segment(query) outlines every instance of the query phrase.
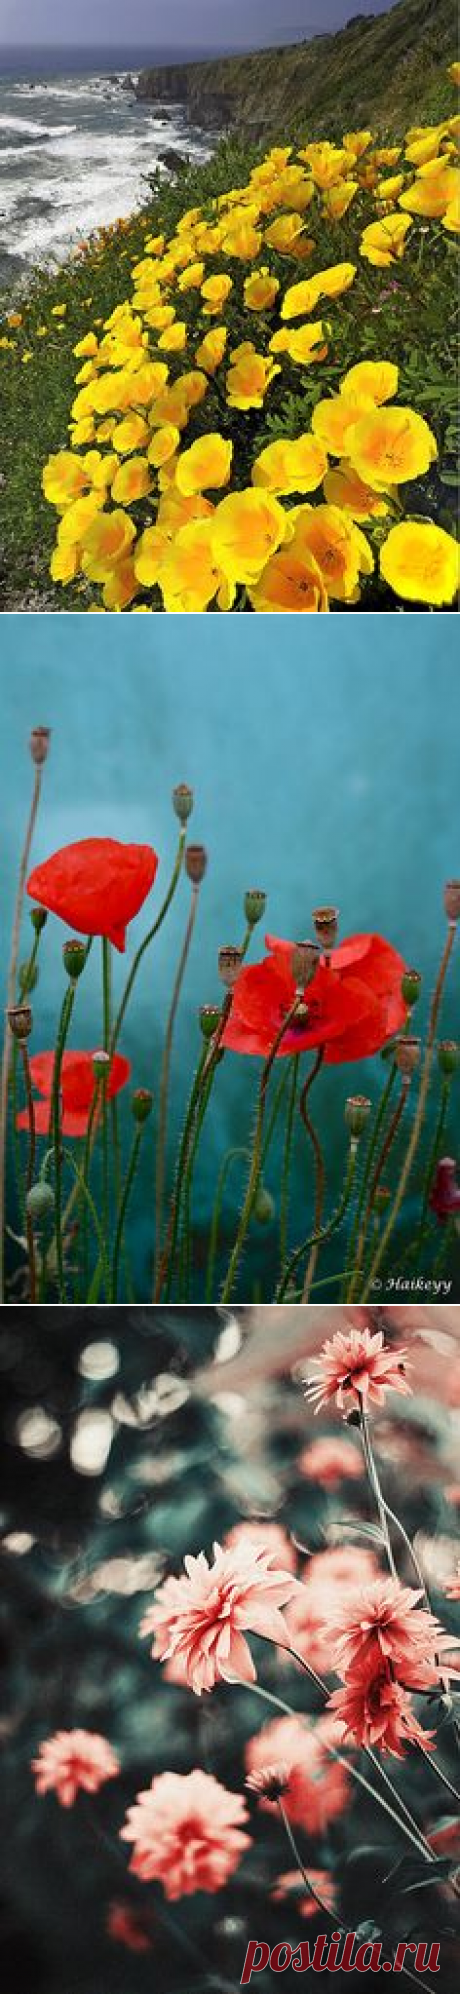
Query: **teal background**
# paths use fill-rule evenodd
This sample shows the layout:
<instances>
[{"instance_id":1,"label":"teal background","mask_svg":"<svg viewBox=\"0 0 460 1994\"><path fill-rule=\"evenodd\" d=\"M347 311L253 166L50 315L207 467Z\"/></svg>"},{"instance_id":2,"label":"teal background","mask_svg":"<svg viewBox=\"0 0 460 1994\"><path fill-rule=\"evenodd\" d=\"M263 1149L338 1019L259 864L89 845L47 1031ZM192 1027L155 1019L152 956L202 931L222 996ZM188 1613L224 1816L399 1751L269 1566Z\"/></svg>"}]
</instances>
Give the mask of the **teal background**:
<instances>
[{"instance_id":1,"label":"teal background","mask_svg":"<svg viewBox=\"0 0 460 1994\"><path fill-rule=\"evenodd\" d=\"M458 628L453 617L396 614L388 617L274 618L14 617L3 619L1 766L2 826L0 841L1 969L3 978L18 859L30 791L27 742L32 725L47 724L54 730L34 848L35 862L69 840L96 834L152 842L161 858L155 891L131 929L126 959L115 957L115 988L121 989L130 953L153 918L170 876L178 828L169 801L175 782L188 780L197 797L189 835L207 845L209 864L175 1037L171 1130L175 1141L199 1044L197 1006L220 997L216 966L218 946L242 937L244 889L254 885L268 892L267 921L254 934L251 957L261 956L264 926L284 936L309 934L313 904L338 903L342 936L363 928L384 933L424 975L423 1024L444 934L442 889L445 878L459 873L458 792ZM164 1021L188 906L188 884L184 881L153 953L144 962L120 1045L132 1060L134 1083L156 1087ZM246 1140L259 1064L229 1054L218 1075L197 1184L197 1227L208 1219L218 1162L229 1142ZM344 1150L342 1112L345 1093L364 1089L375 1096L381 1069L376 1061L321 1075L316 1100L332 1162L332 1190L340 1178ZM35 1002L34 1047L52 1046L62 987L60 952L65 929L51 919L43 939L40 980ZM131 1232L139 1294L147 1297L153 1174L153 1138L132 1214ZM99 962L96 944L76 1000L73 1044L94 1046L101 1036ZM442 1029L452 1035L457 1027L451 978ZM240 1184L236 1173L229 1188L229 1228L239 1202Z\"/></svg>"}]
</instances>

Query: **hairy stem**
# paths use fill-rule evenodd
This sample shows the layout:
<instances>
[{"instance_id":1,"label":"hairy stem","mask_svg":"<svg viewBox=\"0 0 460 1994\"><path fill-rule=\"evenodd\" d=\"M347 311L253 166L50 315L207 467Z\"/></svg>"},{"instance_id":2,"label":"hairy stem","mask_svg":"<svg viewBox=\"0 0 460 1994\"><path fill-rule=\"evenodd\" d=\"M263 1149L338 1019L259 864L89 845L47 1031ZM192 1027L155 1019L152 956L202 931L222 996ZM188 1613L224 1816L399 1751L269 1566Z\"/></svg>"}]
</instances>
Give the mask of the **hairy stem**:
<instances>
[{"instance_id":1,"label":"hairy stem","mask_svg":"<svg viewBox=\"0 0 460 1994\"><path fill-rule=\"evenodd\" d=\"M385 1118L397 1072L397 1064L393 1059L378 1106L364 1159L364 1165L354 1221L351 1229L342 1294L342 1299L350 1299L348 1284L349 1278L354 1273L355 1249L366 1196L366 1190L380 1134Z\"/></svg>"},{"instance_id":2,"label":"hairy stem","mask_svg":"<svg viewBox=\"0 0 460 1994\"><path fill-rule=\"evenodd\" d=\"M62 1006L58 1031L53 1069L51 1115L51 1121L54 1157L55 1201L55 1239L57 1282L60 1302L65 1301L65 1286L62 1223L62 1160L60 1098L60 1084L62 1061L75 998L76 985L71 982L66 991Z\"/></svg>"},{"instance_id":3,"label":"hairy stem","mask_svg":"<svg viewBox=\"0 0 460 1994\"><path fill-rule=\"evenodd\" d=\"M29 1139L26 1184L26 1193L32 1188L34 1174L36 1143L34 1106L29 1058L26 1044L23 1040L20 1044L27 1104L29 1128ZM36 1301L36 1267L33 1222L26 1205L26 1231L28 1252L30 1300L33 1305Z\"/></svg>"},{"instance_id":4,"label":"hairy stem","mask_svg":"<svg viewBox=\"0 0 460 1994\"><path fill-rule=\"evenodd\" d=\"M31 804L21 856L12 930L10 956L7 977L7 1009L13 1007L15 999L22 908L31 847L40 798L42 774L42 768L36 766ZM4 1031L0 1087L0 1305L4 1300L4 1251L5 1217L6 1151L7 1135L9 1084L12 1038L7 1020Z\"/></svg>"},{"instance_id":5,"label":"hairy stem","mask_svg":"<svg viewBox=\"0 0 460 1994\"><path fill-rule=\"evenodd\" d=\"M221 1294L222 1303L228 1302L231 1296L238 1270L241 1256L258 1189L261 1171L262 1146L267 1088L274 1061L280 1045L285 1034L296 1014L302 998L296 991L295 998L281 1024L264 1065L260 1084L255 1133L250 1170L246 1194L237 1235Z\"/></svg>"},{"instance_id":6,"label":"hairy stem","mask_svg":"<svg viewBox=\"0 0 460 1994\"><path fill-rule=\"evenodd\" d=\"M276 1300L281 1301L284 1297L299 1264L303 1259L308 1250L316 1245L323 1245L339 1227L346 1213L352 1194L356 1168L357 1150L356 1140L351 1140L344 1184L340 1200L330 1220L317 1234L311 1232L300 1246L295 1250L285 1270L277 1292ZM339 1276L331 1278L342 1278Z\"/></svg>"},{"instance_id":7,"label":"hairy stem","mask_svg":"<svg viewBox=\"0 0 460 1994\"><path fill-rule=\"evenodd\" d=\"M372 1286L386 1253L403 1200L420 1139L429 1087L436 1029L446 976L452 952L456 929L452 923L448 928L431 1007L427 1044L421 1075L416 1113L391 1212L377 1248L368 1276L368 1292L372 1293Z\"/></svg>"},{"instance_id":8,"label":"hairy stem","mask_svg":"<svg viewBox=\"0 0 460 1994\"><path fill-rule=\"evenodd\" d=\"M155 1209L155 1246L156 1266L160 1264L162 1251L167 1122L170 1070L174 1027L180 996L194 929L198 904L198 887L193 885L189 915L175 979L167 1022L160 1079L158 1131L156 1162Z\"/></svg>"},{"instance_id":9,"label":"hairy stem","mask_svg":"<svg viewBox=\"0 0 460 1994\"><path fill-rule=\"evenodd\" d=\"M111 1299L113 1303L117 1301L120 1254L121 1250L127 1207L136 1172L143 1131L141 1124L135 1132L120 1203L116 1228L112 1265L111 1286Z\"/></svg>"},{"instance_id":10,"label":"hairy stem","mask_svg":"<svg viewBox=\"0 0 460 1994\"><path fill-rule=\"evenodd\" d=\"M319 1250L322 1215L325 1191L325 1172L322 1148L316 1131L307 1109L308 1096L322 1065L324 1056L324 1047L320 1047L313 1066L303 1087L300 1102L300 1111L304 1126L312 1144L315 1158L315 1195L314 1228L315 1242L311 1247L302 1293L302 1302L308 1301L316 1267Z\"/></svg>"},{"instance_id":11,"label":"hairy stem","mask_svg":"<svg viewBox=\"0 0 460 1994\"><path fill-rule=\"evenodd\" d=\"M111 1034L110 1049L111 1055L115 1051L119 1038L126 1010L142 958L156 936L165 918L175 893L181 871L186 838L186 831L181 830L174 868L166 895L155 921L139 947L130 970Z\"/></svg>"},{"instance_id":12,"label":"hairy stem","mask_svg":"<svg viewBox=\"0 0 460 1994\"><path fill-rule=\"evenodd\" d=\"M409 1080L403 1076L399 1097L391 1118L380 1150L377 1157L371 1179L367 1201L357 1246L355 1266L349 1289L349 1300L353 1299L358 1285L364 1257L368 1232L377 1188L381 1180L384 1167L390 1153L400 1125L409 1093Z\"/></svg>"},{"instance_id":13,"label":"hairy stem","mask_svg":"<svg viewBox=\"0 0 460 1994\"><path fill-rule=\"evenodd\" d=\"M298 1054L292 1059L282 1168L280 1202L279 1250L281 1270L283 1269L287 1250L290 1174L295 1107L300 1056Z\"/></svg>"}]
</instances>

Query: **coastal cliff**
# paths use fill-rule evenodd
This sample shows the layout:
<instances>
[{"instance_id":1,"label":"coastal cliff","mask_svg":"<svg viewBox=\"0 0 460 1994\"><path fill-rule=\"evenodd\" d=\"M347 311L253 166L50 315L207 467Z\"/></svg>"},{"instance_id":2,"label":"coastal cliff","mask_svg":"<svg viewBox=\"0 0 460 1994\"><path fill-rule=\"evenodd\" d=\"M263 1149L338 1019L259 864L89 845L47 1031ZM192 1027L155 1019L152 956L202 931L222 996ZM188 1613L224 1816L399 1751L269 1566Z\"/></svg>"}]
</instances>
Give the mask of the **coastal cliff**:
<instances>
[{"instance_id":1,"label":"coastal cliff","mask_svg":"<svg viewBox=\"0 0 460 1994\"><path fill-rule=\"evenodd\" d=\"M349 125L372 123L399 129L416 104L419 118L433 121L451 108L452 93L444 74L456 43L457 0L402 0L386 14L375 16L355 15L342 31L285 47L275 47L252 54L145 70L138 79L137 94L141 101L184 104L190 123L221 129L231 127L251 138L285 136L299 120L314 121L316 136Z\"/></svg>"}]
</instances>

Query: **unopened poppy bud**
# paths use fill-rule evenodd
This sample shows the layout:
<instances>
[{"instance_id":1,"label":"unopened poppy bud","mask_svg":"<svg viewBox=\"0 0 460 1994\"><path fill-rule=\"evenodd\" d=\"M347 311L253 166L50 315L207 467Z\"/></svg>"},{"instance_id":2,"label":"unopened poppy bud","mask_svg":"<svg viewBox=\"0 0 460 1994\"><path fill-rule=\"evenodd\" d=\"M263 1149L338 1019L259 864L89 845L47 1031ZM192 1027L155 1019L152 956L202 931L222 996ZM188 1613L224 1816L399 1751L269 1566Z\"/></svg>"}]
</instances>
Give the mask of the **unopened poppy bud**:
<instances>
[{"instance_id":1,"label":"unopened poppy bud","mask_svg":"<svg viewBox=\"0 0 460 1994\"><path fill-rule=\"evenodd\" d=\"M231 990L234 986L240 971L242 962L242 949L233 945L226 945L220 948L218 955L218 968L221 979L226 987Z\"/></svg>"},{"instance_id":2,"label":"unopened poppy bud","mask_svg":"<svg viewBox=\"0 0 460 1994\"><path fill-rule=\"evenodd\" d=\"M460 1061L460 1046L454 1041L445 1040L439 1042L437 1050L439 1067L444 1076L450 1076L456 1071Z\"/></svg>"},{"instance_id":3,"label":"unopened poppy bud","mask_svg":"<svg viewBox=\"0 0 460 1994\"><path fill-rule=\"evenodd\" d=\"M270 1224L274 1218L276 1209L274 1199L267 1189L262 1185L260 1185L255 1201L253 1211L253 1216L257 1223L263 1226Z\"/></svg>"},{"instance_id":4,"label":"unopened poppy bud","mask_svg":"<svg viewBox=\"0 0 460 1994\"><path fill-rule=\"evenodd\" d=\"M7 1016L11 1032L17 1040L22 1041L26 1039L31 1034L33 1021L31 1007L26 1004L13 1006L8 1008Z\"/></svg>"},{"instance_id":5,"label":"unopened poppy bud","mask_svg":"<svg viewBox=\"0 0 460 1994\"><path fill-rule=\"evenodd\" d=\"M213 1037L219 1024L221 1015L219 1007L214 1005L201 1006L199 1013L199 1020L201 1029L204 1039L209 1040Z\"/></svg>"},{"instance_id":6,"label":"unopened poppy bud","mask_svg":"<svg viewBox=\"0 0 460 1994\"><path fill-rule=\"evenodd\" d=\"M312 978L319 961L320 951L317 943L308 940L295 943L292 948L291 961L291 971L296 988L302 990L308 985Z\"/></svg>"},{"instance_id":7,"label":"unopened poppy bud","mask_svg":"<svg viewBox=\"0 0 460 1994\"><path fill-rule=\"evenodd\" d=\"M172 795L173 808L175 813L182 825L185 825L193 809L194 798L192 790L187 783L179 783L174 789Z\"/></svg>"},{"instance_id":8,"label":"unopened poppy bud","mask_svg":"<svg viewBox=\"0 0 460 1994\"><path fill-rule=\"evenodd\" d=\"M97 1081L108 1078L108 1074L111 1064L111 1059L109 1053L105 1050L101 1048L93 1052L92 1057L92 1064L95 1077Z\"/></svg>"},{"instance_id":9,"label":"unopened poppy bud","mask_svg":"<svg viewBox=\"0 0 460 1994\"><path fill-rule=\"evenodd\" d=\"M85 943L77 938L72 937L65 942L62 949L64 967L69 978L73 983L79 978L85 966L87 950Z\"/></svg>"},{"instance_id":10,"label":"unopened poppy bud","mask_svg":"<svg viewBox=\"0 0 460 1994\"><path fill-rule=\"evenodd\" d=\"M373 1202L374 1209L377 1214L383 1213L387 1207L392 1195L390 1187L382 1183L377 1185L374 1193Z\"/></svg>"},{"instance_id":11,"label":"unopened poppy bud","mask_svg":"<svg viewBox=\"0 0 460 1994\"><path fill-rule=\"evenodd\" d=\"M244 910L246 921L251 928L257 924L264 915L266 904L266 894L261 890L251 889L246 892L244 899Z\"/></svg>"},{"instance_id":12,"label":"unopened poppy bud","mask_svg":"<svg viewBox=\"0 0 460 1994\"><path fill-rule=\"evenodd\" d=\"M418 999L420 994L422 979L420 973L415 969L409 968L404 971L401 982L401 993L404 1001L410 1009L414 1006Z\"/></svg>"},{"instance_id":13,"label":"unopened poppy bud","mask_svg":"<svg viewBox=\"0 0 460 1994\"><path fill-rule=\"evenodd\" d=\"M204 846L196 844L187 846L185 854L185 867L187 875L194 886L198 886L201 882L204 876L207 865L207 856Z\"/></svg>"},{"instance_id":14,"label":"unopened poppy bud","mask_svg":"<svg viewBox=\"0 0 460 1994\"><path fill-rule=\"evenodd\" d=\"M25 963L19 966L18 977L19 988L22 998L34 989L38 983L39 971L37 963Z\"/></svg>"},{"instance_id":15,"label":"unopened poppy bud","mask_svg":"<svg viewBox=\"0 0 460 1994\"><path fill-rule=\"evenodd\" d=\"M320 907L312 911L316 935L321 947L327 951L333 948L337 938L338 928L338 909L331 907Z\"/></svg>"},{"instance_id":16,"label":"unopened poppy bud","mask_svg":"<svg viewBox=\"0 0 460 1994\"><path fill-rule=\"evenodd\" d=\"M46 924L48 917L47 909L37 906L30 909L30 918L36 934L39 935Z\"/></svg>"},{"instance_id":17,"label":"unopened poppy bud","mask_svg":"<svg viewBox=\"0 0 460 1994\"><path fill-rule=\"evenodd\" d=\"M361 1135L366 1125L371 1109L371 1101L365 1097L357 1096L347 1098L345 1109L345 1122L352 1136L356 1138Z\"/></svg>"},{"instance_id":18,"label":"unopened poppy bud","mask_svg":"<svg viewBox=\"0 0 460 1994\"><path fill-rule=\"evenodd\" d=\"M444 905L447 918L450 924L456 924L460 916L460 880L453 880L446 883L444 890Z\"/></svg>"},{"instance_id":19,"label":"unopened poppy bud","mask_svg":"<svg viewBox=\"0 0 460 1994\"><path fill-rule=\"evenodd\" d=\"M46 761L49 749L50 739L50 729L45 727L37 727L32 730L29 743L31 756L36 767L42 767Z\"/></svg>"},{"instance_id":20,"label":"unopened poppy bud","mask_svg":"<svg viewBox=\"0 0 460 1994\"><path fill-rule=\"evenodd\" d=\"M49 1184L45 1181L40 1181L32 1185L26 1196L26 1209L28 1217L37 1225L44 1221L54 1210L54 1194Z\"/></svg>"},{"instance_id":21,"label":"unopened poppy bud","mask_svg":"<svg viewBox=\"0 0 460 1994\"><path fill-rule=\"evenodd\" d=\"M410 1079L419 1064L421 1044L420 1038L404 1036L397 1041L395 1049L395 1056L398 1069L404 1078Z\"/></svg>"},{"instance_id":22,"label":"unopened poppy bud","mask_svg":"<svg viewBox=\"0 0 460 1994\"><path fill-rule=\"evenodd\" d=\"M273 1801L280 1799L286 1791L289 1783L289 1770L286 1764L282 1763L275 1765L268 1765L257 1772L250 1773L246 1779L246 1790L257 1799L266 1799Z\"/></svg>"},{"instance_id":23,"label":"unopened poppy bud","mask_svg":"<svg viewBox=\"0 0 460 1994\"><path fill-rule=\"evenodd\" d=\"M150 1090L142 1088L138 1088L134 1093L131 1100L131 1108L134 1118L138 1124L143 1124L148 1118L151 1112L153 1104L153 1096Z\"/></svg>"}]
</instances>

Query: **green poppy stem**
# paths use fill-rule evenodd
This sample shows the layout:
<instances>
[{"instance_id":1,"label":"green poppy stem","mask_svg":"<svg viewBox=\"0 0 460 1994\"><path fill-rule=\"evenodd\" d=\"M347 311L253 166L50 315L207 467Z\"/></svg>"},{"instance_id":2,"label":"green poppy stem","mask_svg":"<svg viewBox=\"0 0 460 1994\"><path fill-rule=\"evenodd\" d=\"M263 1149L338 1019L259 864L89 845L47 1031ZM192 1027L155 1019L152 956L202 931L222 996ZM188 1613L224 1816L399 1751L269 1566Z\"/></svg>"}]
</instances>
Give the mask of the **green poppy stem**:
<instances>
[{"instance_id":1,"label":"green poppy stem","mask_svg":"<svg viewBox=\"0 0 460 1994\"><path fill-rule=\"evenodd\" d=\"M65 1286L62 1221L62 1161L60 1101L60 1085L62 1061L76 993L76 983L70 983L66 991L61 1010L53 1069L51 1113L51 1121L54 1158L55 1204L55 1240L58 1293L60 1302L65 1301Z\"/></svg>"},{"instance_id":2,"label":"green poppy stem","mask_svg":"<svg viewBox=\"0 0 460 1994\"><path fill-rule=\"evenodd\" d=\"M402 1118L409 1094L409 1080L403 1076L399 1097L388 1127L384 1140L376 1160L371 1179L367 1202L357 1245L355 1267L351 1280L348 1300L353 1300L356 1293L363 1264L367 1239L376 1192L382 1177L382 1173L396 1137ZM367 1276L364 1283L365 1294L367 1292Z\"/></svg>"},{"instance_id":3,"label":"green poppy stem","mask_svg":"<svg viewBox=\"0 0 460 1994\"><path fill-rule=\"evenodd\" d=\"M239 1268L239 1264L259 1185L262 1163L262 1146L267 1089L272 1067L282 1040L297 1012L303 993L296 992L295 998L281 1024L264 1065L261 1079L251 1166L246 1194L237 1235L221 1294L221 1303L226 1303L230 1300Z\"/></svg>"},{"instance_id":4,"label":"green poppy stem","mask_svg":"<svg viewBox=\"0 0 460 1994\"><path fill-rule=\"evenodd\" d=\"M200 1093L202 1081L208 1055L208 1047L204 1043L200 1056L187 1106L179 1153L176 1177L169 1217L167 1233L161 1261L156 1279L153 1301L159 1301L164 1281L167 1276L166 1297L168 1299L174 1270L178 1227L184 1174L193 1127L196 1108Z\"/></svg>"},{"instance_id":5,"label":"green poppy stem","mask_svg":"<svg viewBox=\"0 0 460 1994\"><path fill-rule=\"evenodd\" d=\"M276 1300L281 1301L284 1297L298 1266L308 1251L316 1245L324 1245L340 1226L346 1213L352 1194L355 1177L358 1145L355 1138L351 1138L346 1173L341 1197L330 1220L318 1233L310 1233L300 1247L295 1250L285 1270L277 1291ZM314 1285L321 1286L321 1282Z\"/></svg>"},{"instance_id":6,"label":"green poppy stem","mask_svg":"<svg viewBox=\"0 0 460 1994\"><path fill-rule=\"evenodd\" d=\"M321 1068L324 1056L324 1047L320 1047L313 1066L304 1084L300 1099L300 1113L314 1150L316 1179L315 1183L314 1242L311 1247L302 1293L302 1302L308 1302L320 1248L321 1225L325 1191L325 1171L323 1155L320 1141L307 1109L307 1098Z\"/></svg>"},{"instance_id":7,"label":"green poppy stem","mask_svg":"<svg viewBox=\"0 0 460 1994\"><path fill-rule=\"evenodd\" d=\"M281 1182L279 1242L280 1265L283 1270L287 1249L290 1173L294 1119L300 1056L296 1054L292 1061L289 1096L286 1123Z\"/></svg>"},{"instance_id":8,"label":"green poppy stem","mask_svg":"<svg viewBox=\"0 0 460 1994\"><path fill-rule=\"evenodd\" d=\"M12 931L10 955L7 978L6 1010L14 1005L15 999L22 910L30 853L40 799L43 767L35 765L33 791L20 864ZM11 1051L11 1034L7 1020L4 1031L0 1085L0 1305L4 1300L5 1195L6 1185L6 1152Z\"/></svg>"},{"instance_id":9,"label":"green poppy stem","mask_svg":"<svg viewBox=\"0 0 460 1994\"><path fill-rule=\"evenodd\" d=\"M247 1147L234 1147L229 1149L224 1157L219 1171L211 1222L205 1288L205 1300L208 1302L213 1300L215 1270L219 1230L223 1199L228 1175L231 1166L237 1159L250 1159L250 1152Z\"/></svg>"},{"instance_id":10,"label":"green poppy stem","mask_svg":"<svg viewBox=\"0 0 460 1994\"><path fill-rule=\"evenodd\" d=\"M194 884L192 888L190 908L182 947L175 979L167 1021L160 1078L158 1129L156 1160L155 1209L155 1261L157 1268L161 1260L163 1240L163 1223L169 1086L172 1046L175 1022L197 914L199 888Z\"/></svg>"},{"instance_id":11,"label":"green poppy stem","mask_svg":"<svg viewBox=\"0 0 460 1994\"><path fill-rule=\"evenodd\" d=\"M372 1293L372 1287L386 1253L401 1206L420 1140L430 1081L436 1029L446 977L454 942L456 927L452 922L449 926L439 968L430 1014L427 1045L421 1075L416 1113L393 1204L387 1223L379 1242L368 1276L368 1292Z\"/></svg>"},{"instance_id":12,"label":"green poppy stem","mask_svg":"<svg viewBox=\"0 0 460 1994\"><path fill-rule=\"evenodd\" d=\"M423 1184L422 1203L419 1225L413 1248L414 1257L417 1258L423 1238L428 1211L430 1191L440 1151L448 1109L451 1083L451 1075L443 1079L441 1094L433 1141L431 1146Z\"/></svg>"},{"instance_id":13,"label":"green poppy stem","mask_svg":"<svg viewBox=\"0 0 460 1994\"><path fill-rule=\"evenodd\" d=\"M102 1122L102 1225L104 1237L108 1243L109 1233L109 1169L107 1079L104 1073L101 1088ZM103 1000L103 1046L105 1053L109 1053L111 1026L111 966L110 945L106 937L102 937L102 978Z\"/></svg>"},{"instance_id":14,"label":"green poppy stem","mask_svg":"<svg viewBox=\"0 0 460 1994\"><path fill-rule=\"evenodd\" d=\"M20 1048L22 1060L27 1105L29 1128L29 1143L26 1182L26 1194L31 1189L34 1177L36 1144L35 1117L29 1056L26 1041L20 1041ZM27 1211L27 1200L26 1202L26 1229L29 1269L30 1303L35 1304L37 1298L36 1289L36 1267L34 1234L32 1218Z\"/></svg>"},{"instance_id":15,"label":"green poppy stem","mask_svg":"<svg viewBox=\"0 0 460 1994\"><path fill-rule=\"evenodd\" d=\"M186 839L186 832L184 828L180 833L174 868L166 895L155 921L140 945L138 949L130 970L112 1031L109 1050L112 1056L116 1048L128 1003L139 967L144 955L161 928L174 896L181 872Z\"/></svg>"},{"instance_id":16,"label":"green poppy stem","mask_svg":"<svg viewBox=\"0 0 460 1994\"><path fill-rule=\"evenodd\" d=\"M355 1252L366 1196L366 1192L381 1130L384 1123L398 1069L393 1059L376 1113L367 1148L365 1153L360 1192L358 1197L355 1215L351 1230L342 1293L342 1300L350 1300L349 1281L353 1279L355 1259Z\"/></svg>"},{"instance_id":17,"label":"green poppy stem","mask_svg":"<svg viewBox=\"0 0 460 1994\"><path fill-rule=\"evenodd\" d=\"M118 1284L120 1256L127 1208L136 1172L143 1132L143 1124L136 1128L133 1140L132 1147L119 1207L116 1229L112 1265L110 1292L111 1301L115 1303L118 1298Z\"/></svg>"}]
</instances>

